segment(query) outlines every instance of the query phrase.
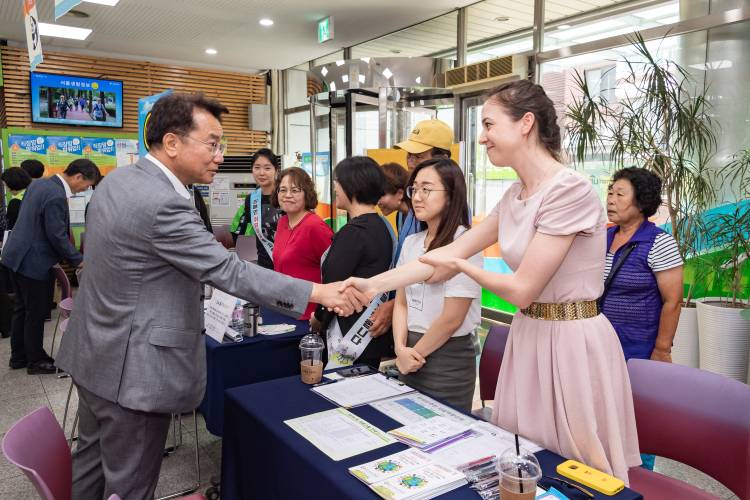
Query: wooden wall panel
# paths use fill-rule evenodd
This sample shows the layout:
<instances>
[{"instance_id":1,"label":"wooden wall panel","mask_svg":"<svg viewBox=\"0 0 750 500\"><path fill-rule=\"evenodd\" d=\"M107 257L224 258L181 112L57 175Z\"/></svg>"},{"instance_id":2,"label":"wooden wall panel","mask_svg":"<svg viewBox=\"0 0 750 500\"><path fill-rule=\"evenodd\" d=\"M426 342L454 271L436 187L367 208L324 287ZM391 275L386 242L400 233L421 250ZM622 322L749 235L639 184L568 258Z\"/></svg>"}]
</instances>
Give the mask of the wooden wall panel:
<instances>
[{"instance_id":1,"label":"wooden wall panel","mask_svg":"<svg viewBox=\"0 0 750 500\"><path fill-rule=\"evenodd\" d=\"M223 119L223 126L228 142L228 155L247 155L266 145L268 138L265 132L248 130L248 104L265 102L265 77L257 75L174 66L143 61L122 60L44 51L44 61L37 69L42 72L74 75L92 78L103 78L123 81L123 129L110 129L115 132L138 133L138 99L170 88L176 91L189 92L201 91L223 103L230 111ZM32 124L31 117L28 58L26 49L2 46L3 77L5 86L0 97L0 127L21 127L51 130L62 129L69 131L78 127L47 124ZM105 132L109 130L96 127L80 127L81 133L88 131Z\"/></svg>"}]
</instances>

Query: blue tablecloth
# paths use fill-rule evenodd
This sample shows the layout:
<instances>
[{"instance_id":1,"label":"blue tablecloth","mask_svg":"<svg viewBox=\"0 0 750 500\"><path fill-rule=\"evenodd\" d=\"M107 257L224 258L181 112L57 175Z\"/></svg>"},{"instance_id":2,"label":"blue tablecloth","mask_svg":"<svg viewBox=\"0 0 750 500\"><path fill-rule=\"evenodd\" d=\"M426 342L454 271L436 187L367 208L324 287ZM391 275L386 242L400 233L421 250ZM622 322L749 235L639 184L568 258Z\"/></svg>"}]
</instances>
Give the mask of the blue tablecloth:
<instances>
[{"instance_id":1,"label":"blue tablecloth","mask_svg":"<svg viewBox=\"0 0 750 500\"><path fill-rule=\"evenodd\" d=\"M348 472L348 468L406 449L404 444L396 443L344 460L335 462L285 424L284 420L332 409L335 405L314 393L295 376L231 389L226 392L224 434L222 454L221 487L221 500L248 499L299 499L312 500L377 498L375 493ZM401 425L366 404L350 410L386 432ZM565 460L561 457L547 450L536 453L546 475L557 476L554 467ZM479 496L466 485L439 498L478 500ZM634 491L627 489L612 497L596 494L597 498L610 498L618 500L633 500L643 498Z\"/></svg>"},{"instance_id":2,"label":"blue tablecloth","mask_svg":"<svg viewBox=\"0 0 750 500\"><path fill-rule=\"evenodd\" d=\"M261 316L265 325L285 323L295 324L296 332L271 336L259 335L237 343L231 342L219 343L206 335L206 361L207 375L206 392L198 410L204 415L208 431L217 436L221 436L224 418L224 391L230 388L298 374L300 357L298 347L301 337L309 331L308 321L300 321L265 308L261 308Z\"/></svg>"}]
</instances>

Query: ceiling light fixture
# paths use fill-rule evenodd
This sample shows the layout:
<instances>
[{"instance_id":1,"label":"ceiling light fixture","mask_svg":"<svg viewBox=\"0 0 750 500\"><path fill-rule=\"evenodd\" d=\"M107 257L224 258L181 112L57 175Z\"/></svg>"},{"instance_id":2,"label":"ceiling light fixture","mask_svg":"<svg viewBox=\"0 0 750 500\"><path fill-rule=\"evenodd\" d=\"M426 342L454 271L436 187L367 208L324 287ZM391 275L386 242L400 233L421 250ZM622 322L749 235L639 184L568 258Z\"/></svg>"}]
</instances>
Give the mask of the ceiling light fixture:
<instances>
[{"instance_id":1,"label":"ceiling light fixture","mask_svg":"<svg viewBox=\"0 0 750 500\"><path fill-rule=\"evenodd\" d=\"M370 58L368 57L364 57L360 58L360 60L367 64L371 63L370 62Z\"/></svg>"},{"instance_id":2,"label":"ceiling light fixture","mask_svg":"<svg viewBox=\"0 0 750 500\"><path fill-rule=\"evenodd\" d=\"M558 30L566 30L572 27L568 24L563 24L557 27Z\"/></svg>"},{"instance_id":3,"label":"ceiling light fixture","mask_svg":"<svg viewBox=\"0 0 750 500\"><path fill-rule=\"evenodd\" d=\"M92 30L87 28L80 28L48 23L39 23L39 31L41 35L46 36L73 39L80 40L84 40L91 34Z\"/></svg>"},{"instance_id":4,"label":"ceiling light fixture","mask_svg":"<svg viewBox=\"0 0 750 500\"><path fill-rule=\"evenodd\" d=\"M395 54L400 54L402 51L399 49L391 49L391 52Z\"/></svg>"},{"instance_id":5,"label":"ceiling light fixture","mask_svg":"<svg viewBox=\"0 0 750 500\"><path fill-rule=\"evenodd\" d=\"M345 63L345 61L343 60L336 60L335 63L337 67L343 66Z\"/></svg>"},{"instance_id":6,"label":"ceiling light fixture","mask_svg":"<svg viewBox=\"0 0 750 500\"><path fill-rule=\"evenodd\" d=\"M348 83L349 79L348 74L347 76L346 74L341 76L341 79L343 83Z\"/></svg>"},{"instance_id":7,"label":"ceiling light fixture","mask_svg":"<svg viewBox=\"0 0 750 500\"><path fill-rule=\"evenodd\" d=\"M511 19L507 16L499 16L494 19L497 22L506 22L510 20Z\"/></svg>"},{"instance_id":8,"label":"ceiling light fixture","mask_svg":"<svg viewBox=\"0 0 750 500\"><path fill-rule=\"evenodd\" d=\"M328 73L328 71L326 67L325 66L321 69L321 73L324 78Z\"/></svg>"},{"instance_id":9,"label":"ceiling light fixture","mask_svg":"<svg viewBox=\"0 0 750 500\"><path fill-rule=\"evenodd\" d=\"M92 3L109 6L115 6L121 0L83 0L88 3Z\"/></svg>"},{"instance_id":10,"label":"ceiling light fixture","mask_svg":"<svg viewBox=\"0 0 750 500\"><path fill-rule=\"evenodd\" d=\"M385 78L390 79L393 75L389 68L386 68L382 73L382 74Z\"/></svg>"},{"instance_id":11,"label":"ceiling light fixture","mask_svg":"<svg viewBox=\"0 0 750 500\"><path fill-rule=\"evenodd\" d=\"M272 26L274 23L274 21L268 18L264 18L259 20L259 24L266 27Z\"/></svg>"},{"instance_id":12,"label":"ceiling light fixture","mask_svg":"<svg viewBox=\"0 0 750 500\"><path fill-rule=\"evenodd\" d=\"M205 53L209 55L215 55L217 54L217 50L212 48L207 48L206 50L205 48Z\"/></svg>"},{"instance_id":13,"label":"ceiling light fixture","mask_svg":"<svg viewBox=\"0 0 750 500\"><path fill-rule=\"evenodd\" d=\"M421 76L418 76L415 81L416 81L417 84L421 84Z\"/></svg>"},{"instance_id":14,"label":"ceiling light fixture","mask_svg":"<svg viewBox=\"0 0 750 500\"><path fill-rule=\"evenodd\" d=\"M366 79L365 75L360 74L359 76L358 74L358 79L361 84L365 84L366 80Z\"/></svg>"}]
</instances>

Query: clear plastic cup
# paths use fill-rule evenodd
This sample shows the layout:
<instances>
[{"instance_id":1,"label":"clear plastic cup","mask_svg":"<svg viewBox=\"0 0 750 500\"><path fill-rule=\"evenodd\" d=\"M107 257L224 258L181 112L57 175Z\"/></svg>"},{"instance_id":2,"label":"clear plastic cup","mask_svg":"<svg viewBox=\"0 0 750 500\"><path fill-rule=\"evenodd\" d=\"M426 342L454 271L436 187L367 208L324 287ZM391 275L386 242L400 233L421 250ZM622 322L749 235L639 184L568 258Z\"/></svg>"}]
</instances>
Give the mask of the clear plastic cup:
<instances>
[{"instance_id":1,"label":"clear plastic cup","mask_svg":"<svg viewBox=\"0 0 750 500\"><path fill-rule=\"evenodd\" d=\"M315 384L321 381L323 369L322 355L325 345L322 339L319 335L313 333L309 333L302 338L299 345L301 356L300 368L302 381L307 384Z\"/></svg>"},{"instance_id":2,"label":"clear plastic cup","mask_svg":"<svg viewBox=\"0 0 750 500\"><path fill-rule=\"evenodd\" d=\"M517 454L515 448L508 448L498 459L497 468L499 476L500 500L535 500L537 484L543 473L537 459L532 453L522 447Z\"/></svg>"}]
</instances>

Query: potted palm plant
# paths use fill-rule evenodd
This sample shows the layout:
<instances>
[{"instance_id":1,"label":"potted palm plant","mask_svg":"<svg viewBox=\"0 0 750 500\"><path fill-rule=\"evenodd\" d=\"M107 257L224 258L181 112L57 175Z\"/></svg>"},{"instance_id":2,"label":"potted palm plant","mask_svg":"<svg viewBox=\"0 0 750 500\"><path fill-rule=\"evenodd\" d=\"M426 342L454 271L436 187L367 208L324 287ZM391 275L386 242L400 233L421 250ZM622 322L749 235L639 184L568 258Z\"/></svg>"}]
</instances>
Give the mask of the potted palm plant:
<instances>
[{"instance_id":1,"label":"potted palm plant","mask_svg":"<svg viewBox=\"0 0 750 500\"><path fill-rule=\"evenodd\" d=\"M717 212L707 217L707 233L710 237L712 246L715 252L712 256L713 263L712 286L717 296L698 300L698 324L700 339L700 367L738 380L750 382L748 367L750 352L750 323L745 318L749 315L750 301L748 297L750 290L750 192L750 150L744 150L733 156L731 161L721 170L723 183L733 202L724 206Z\"/></svg>"},{"instance_id":2,"label":"potted palm plant","mask_svg":"<svg viewBox=\"0 0 750 500\"><path fill-rule=\"evenodd\" d=\"M664 204L670 218L670 230L676 241L683 261L697 257L703 237L702 213L716 202L715 176L711 174L710 163L716 147L716 125L711 117L711 106L707 95L709 86L697 83L686 69L674 61L655 57L640 34L635 32L630 41L635 55L622 61L626 71L618 80L623 92L611 102L604 97L605 93L593 94L584 77L576 73L575 95L566 112L569 150L577 163L583 163L587 157L602 153L608 156L613 170L632 165L650 169L662 179ZM695 367L698 357L696 310L690 299L693 287L689 285L673 347L674 360ZM701 278L693 275L692 286ZM703 273L703 266L694 266L699 272Z\"/></svg>"}]
</instances>

